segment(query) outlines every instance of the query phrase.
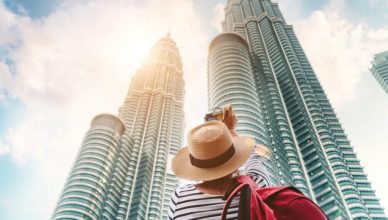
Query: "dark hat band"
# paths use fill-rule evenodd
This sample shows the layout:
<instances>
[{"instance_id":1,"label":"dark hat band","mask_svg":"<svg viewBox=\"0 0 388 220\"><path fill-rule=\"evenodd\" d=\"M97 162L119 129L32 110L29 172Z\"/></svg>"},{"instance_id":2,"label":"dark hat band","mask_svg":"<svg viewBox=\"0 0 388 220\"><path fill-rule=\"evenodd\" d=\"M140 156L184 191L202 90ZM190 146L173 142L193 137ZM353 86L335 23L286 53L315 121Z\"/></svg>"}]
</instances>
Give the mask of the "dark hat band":
<instances>
[{"instance_id":1,"label":"dark hat band","mask_svg":"<svg viewBox=\"0 0 388 220\"><path fill-rule=\"evenodd\" d=\"M230 159L234 154L235 153L235 149L233 143L232 144L227 151L226 151L220 155L214 158L205 160L198 159L189 154L190 158L190 161L192 165L197 167L200 168L211 168L216 167L224 163Z\"/></svg>"}]
</instances>

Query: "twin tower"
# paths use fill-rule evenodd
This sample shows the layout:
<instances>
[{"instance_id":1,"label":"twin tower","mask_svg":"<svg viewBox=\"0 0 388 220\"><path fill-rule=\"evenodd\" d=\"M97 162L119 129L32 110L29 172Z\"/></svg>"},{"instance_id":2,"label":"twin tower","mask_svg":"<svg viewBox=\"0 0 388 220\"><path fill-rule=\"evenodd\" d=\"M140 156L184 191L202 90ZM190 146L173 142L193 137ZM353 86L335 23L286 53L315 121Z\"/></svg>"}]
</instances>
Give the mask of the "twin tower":
<instances>
[{"instance_id":1,"label":"twin tower","mask_svg":"<svg viewBox=\"0 0 388 220\"><path fill-rule=\"evenodd\" d=\"M266 164L272 181L278 185L294 185L318 204L330 219L387 219L350 143L291 26L286 23L277 4L267 0L229 0L225 9L224 32L213 39L209 46L208 69L208 98L209 110L229 104L233 105L239 120L237 130L239 134L251 137L272 149L272 159ZM118 116L103 114L95 117L82 143L81 147L51 219L167 219L170 197L178 183L170 168L170 161L183 143L183 114L184 85L182 65L176 44L169 34L157 42L133 78L126 98Z\"/></svg>"}]
</instances>

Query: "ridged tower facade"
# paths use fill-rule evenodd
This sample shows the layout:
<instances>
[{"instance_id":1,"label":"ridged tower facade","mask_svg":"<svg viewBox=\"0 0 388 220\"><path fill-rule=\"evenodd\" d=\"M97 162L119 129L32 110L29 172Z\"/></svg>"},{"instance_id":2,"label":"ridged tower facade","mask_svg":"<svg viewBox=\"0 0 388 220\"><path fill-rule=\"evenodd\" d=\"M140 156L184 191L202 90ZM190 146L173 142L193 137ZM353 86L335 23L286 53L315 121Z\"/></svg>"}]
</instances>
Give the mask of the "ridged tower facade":
<instances>
[{"instance_id":1,"label":"ridged tower facade","mask_svg":"<svg viewBox=\"0 0 388 220\"><path fill-rule=\"evenodd\" d=\"M373 61L372 62L372 66L371 70L372 74L376 79L378 82L382 87L387 94L388 94L388 51L387 51L380 53L376 54Z\"/></svg>"},{"instance_id":2,"label":"ridged tower facade","mask_svg":"<svg viewBox=\"0 0 388 220\"><path fill-rule=\"evenodd\" d=\"M170 168L169 162L182 145L184 112L183 111L184 84L182 66L179 51L173 39L168 35L160 39L152 49L132 79L128 94L119 112L119 117L107 114L98 115L92 121L90 130L87 132L53 215L51 219L91 219L95 220L104 219L126 220L133 219L166 219L171 195L179 183Z\"/></svg>"},{"instance_id":3,"label":"ridged tower facade","mask_svg":"<svg viewBox=\"0 0 388 220\"><path fill-rule=\"evenodd\" d=\"M286 23L277 4L267 0L229 0L225 9L225 19L223 23L223 33L216 37L209 46L208 70L208 92L209 110L229 103L234 106L239 119L237 130L240 134L249 135L272 149L272 158L267 164L272 181L276 184L290 184L295 186L318 203L330 219L387 219L376 195L338 119L291 26Z\"/></svg>"},{"instance_id":4,"label":"ridged tower facade","mask_svg":"<svg viewBox=\"0 0 388 220\"><path fill-rule=\"evenodd\" d=\"M129 189L129 208L125 217L118 219L166 219L171 193L173 193L178 182L175 176L170 169L169 162L176 153L183 143L183 124L184 116L183 107L184 85L182 65L180 55L176 44L169 34L160 40L153 48L144 62L132 80L128 95L123 105L120 109L120 116L127 128L129 135L134 139L134 147L130 157L131 159L129 171L127 177Z\"/></svg>"}]
</instances>

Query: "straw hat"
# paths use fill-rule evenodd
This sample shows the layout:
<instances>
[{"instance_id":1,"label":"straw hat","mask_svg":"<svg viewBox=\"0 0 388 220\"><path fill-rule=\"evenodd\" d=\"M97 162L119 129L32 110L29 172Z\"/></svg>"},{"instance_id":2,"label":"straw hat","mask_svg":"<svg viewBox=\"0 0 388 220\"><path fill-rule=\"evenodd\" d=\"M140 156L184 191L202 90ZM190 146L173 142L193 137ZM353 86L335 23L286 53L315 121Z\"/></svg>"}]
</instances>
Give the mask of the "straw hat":
<instances>
[{"instance_id":1,"label":"straw hat","mask_svg":"<svg viewBox=\"0 0 388 220\"><path fill-rule=\"evenodd\" d=\"M172 160L172 169L177 176L184 179L198 181L205 181L217 179L227 175L233 172L243 165L248 158L254 146L254 139L243 137L236 137L232 138L225 124L219 121L211 121L193 128L188 134L188 145L179 151Z\"/></svg>"}]
</instances>

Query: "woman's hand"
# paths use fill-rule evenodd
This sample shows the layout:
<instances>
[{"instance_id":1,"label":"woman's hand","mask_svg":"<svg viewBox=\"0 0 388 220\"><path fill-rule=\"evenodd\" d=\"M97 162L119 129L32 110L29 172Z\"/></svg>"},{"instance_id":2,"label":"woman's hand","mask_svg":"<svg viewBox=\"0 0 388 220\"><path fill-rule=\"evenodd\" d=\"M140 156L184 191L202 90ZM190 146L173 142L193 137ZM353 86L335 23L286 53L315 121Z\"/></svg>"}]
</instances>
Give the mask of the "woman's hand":
<instances>
[{"instance_id":1,"label":"woman's hand","mask_svg":"<svg viewBox=\"0 0 388 220\"><path fill-rule=\"evenodd\" d=\"M230 132L233 137L238 136L237 131L236 133L235 129L237 122L237 118L233 109L231 105L228 105L223 108L223 117L222 121L225 123L228 128Z\"/></svg>"}]
</instances>

